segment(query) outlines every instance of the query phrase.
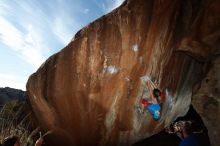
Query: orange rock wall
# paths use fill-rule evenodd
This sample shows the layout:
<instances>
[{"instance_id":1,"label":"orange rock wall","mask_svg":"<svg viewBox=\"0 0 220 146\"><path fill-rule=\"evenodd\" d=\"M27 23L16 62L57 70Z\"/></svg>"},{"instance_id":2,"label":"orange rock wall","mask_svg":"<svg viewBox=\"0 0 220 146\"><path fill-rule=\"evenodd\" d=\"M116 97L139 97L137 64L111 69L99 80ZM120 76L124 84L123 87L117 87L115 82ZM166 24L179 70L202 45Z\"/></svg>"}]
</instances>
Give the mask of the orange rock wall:
<instances>
[{"instance_id":1,"label":"orange rock wall","mask_svg":"<svg viewBox=\"0 0 220 146\"><path fill-rule=\"evenodd\" d=\"M219 17L220 1L214 0L127 0L119 8L95 21L90 24L78 32L70 43L62 50L48 59L29 79L27 85L28 98L38 123L46 130L52 130L54 137L48 142L52 145L90 146L119 145L130 145L159 131L178 117L184 115L187 111L191 102L192 89L193 85L199 83L207 72L204 68L210 57L214 55L219 49L219 41L220 29ZM140 112L140 102L143 92L146 87L143 77L150 77L168 95L162 105L161 116L159 120L154 120L150 113L144 114Z\"/></svg>"}]
</instances>

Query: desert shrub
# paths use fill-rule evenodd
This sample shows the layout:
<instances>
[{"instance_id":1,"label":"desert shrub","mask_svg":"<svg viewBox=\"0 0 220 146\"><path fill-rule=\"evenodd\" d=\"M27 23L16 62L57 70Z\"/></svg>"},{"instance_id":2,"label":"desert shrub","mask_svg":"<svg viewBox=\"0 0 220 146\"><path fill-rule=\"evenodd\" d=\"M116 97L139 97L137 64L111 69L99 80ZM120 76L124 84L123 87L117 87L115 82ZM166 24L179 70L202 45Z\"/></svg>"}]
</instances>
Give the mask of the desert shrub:
<instances>
[{"instance_id":1,"label":"desert shrub","mask_svg":"<svg viewBox=\"0 0 220 146\"><path fill-rule=\"evenodd\" d=\"M18 136L20 139L21 145L25 146L29 145L33 145L33 143L32 136L37 133L37 129L33 130L33 125L31 121L31 115L28 109L27 103L25 102L21 102L14 100L12 100L4 105L0 110L0 141L2 142L4 139L5 138L9 136L14 135Z\"/></svg>"}]
</instances>

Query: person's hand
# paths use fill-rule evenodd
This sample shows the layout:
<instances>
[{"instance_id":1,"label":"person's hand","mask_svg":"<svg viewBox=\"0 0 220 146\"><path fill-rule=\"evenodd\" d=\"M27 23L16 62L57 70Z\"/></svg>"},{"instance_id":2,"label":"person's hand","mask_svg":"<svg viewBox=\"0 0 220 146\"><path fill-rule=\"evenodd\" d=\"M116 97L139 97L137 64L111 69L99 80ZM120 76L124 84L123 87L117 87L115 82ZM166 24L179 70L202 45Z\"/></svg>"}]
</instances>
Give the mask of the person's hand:
<instances>
[{"instance_id":1,"label":"person's hand","mask_svg":"<svg viewBox=\"0 0 220 146\"><path fill-rule=\"evenodd\" d=\"M181 132L177 132L176 135L182 140L183 140L183 136Z\"/></svg>"},{"instance_id":2,"label":"person's hand","mask_svg":"<svg viewBox=\"0 0 220 146\"><path fill-rule=\"evenodd\" d=\"M40 138L36 141L35 146L41 146L43 143L43 138Z\"/></svg>"}]
</instances>

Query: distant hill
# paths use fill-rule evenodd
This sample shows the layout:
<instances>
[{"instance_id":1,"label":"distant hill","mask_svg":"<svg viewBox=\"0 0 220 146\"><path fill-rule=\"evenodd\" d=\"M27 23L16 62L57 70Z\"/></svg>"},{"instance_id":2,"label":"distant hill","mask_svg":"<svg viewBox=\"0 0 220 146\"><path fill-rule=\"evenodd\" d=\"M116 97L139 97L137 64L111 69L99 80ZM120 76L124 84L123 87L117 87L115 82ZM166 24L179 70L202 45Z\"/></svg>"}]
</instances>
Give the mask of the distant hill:
<instances>
[{"instance_id":1,"label":"distant hill","mask_svg":"<svg viewBox=\"0 0 220 146\"><path fill-rule=\"evenodd\" d=\"M8 87L4 87L6 88L0 88L0 106L4 105L6 102L13 100L24 101L25 99L25 91L19 90L20 89L15 89Z\"/></svg>"}]
</instances>

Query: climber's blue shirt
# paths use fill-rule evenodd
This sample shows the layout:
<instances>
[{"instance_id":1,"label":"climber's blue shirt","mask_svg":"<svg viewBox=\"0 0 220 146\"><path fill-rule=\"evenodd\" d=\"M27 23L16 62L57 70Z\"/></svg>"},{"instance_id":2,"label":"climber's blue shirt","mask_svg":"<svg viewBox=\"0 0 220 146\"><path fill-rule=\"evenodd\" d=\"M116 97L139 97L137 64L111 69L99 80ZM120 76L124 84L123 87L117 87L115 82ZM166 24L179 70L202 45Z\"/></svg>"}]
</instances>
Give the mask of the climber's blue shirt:
<instances>
[{"instance_id":1,"label":"climber's blue shirt","mask_svg":"<svg viewBox=\"0 0 220 146\"><path fill-rule=\"evenodd\" d=\"M197 137L194 135L190 135L192 136L189 136L184 139L180 142L179 146L199 146L199 143Z\"/></svg>"},{"instance_id":2,"label":"climber's blue shirt","mask_svg":"<svg viewBox=\"0 0 220 146\"><path fill-rule=\"evenodd\" d=\"M159 119L160 115L160 110L161 108L159 104L152 104L148 106L148 108L149 112L153 115L154 119L157 119L155 120Z\"/></svg>"}]
</instances>

